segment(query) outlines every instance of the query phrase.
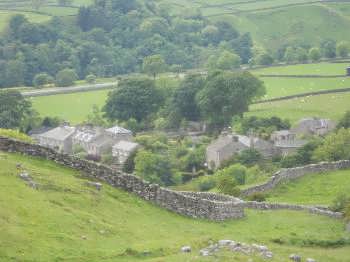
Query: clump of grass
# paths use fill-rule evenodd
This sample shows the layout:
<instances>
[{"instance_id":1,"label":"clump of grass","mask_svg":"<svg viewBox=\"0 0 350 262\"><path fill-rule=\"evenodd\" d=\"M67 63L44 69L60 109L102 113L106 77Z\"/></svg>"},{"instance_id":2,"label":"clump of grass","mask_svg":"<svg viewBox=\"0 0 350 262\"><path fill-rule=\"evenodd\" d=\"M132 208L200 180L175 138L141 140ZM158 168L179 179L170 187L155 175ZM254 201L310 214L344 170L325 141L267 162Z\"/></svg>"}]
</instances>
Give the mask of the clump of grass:
<instances>
[{"instance_id":1,"label":"clump of grass","mask_svg":"<svg viewBox=\"0 0 350 262\"><path fill-rule=\"evenodd\" d=\"M0 136L5 137L6 137L14 139L25 142L32 143L33 143L33 139L25 134L20 132L17 130L5 129L1 129L0 127Z\"/></svg>"}]
</instances>

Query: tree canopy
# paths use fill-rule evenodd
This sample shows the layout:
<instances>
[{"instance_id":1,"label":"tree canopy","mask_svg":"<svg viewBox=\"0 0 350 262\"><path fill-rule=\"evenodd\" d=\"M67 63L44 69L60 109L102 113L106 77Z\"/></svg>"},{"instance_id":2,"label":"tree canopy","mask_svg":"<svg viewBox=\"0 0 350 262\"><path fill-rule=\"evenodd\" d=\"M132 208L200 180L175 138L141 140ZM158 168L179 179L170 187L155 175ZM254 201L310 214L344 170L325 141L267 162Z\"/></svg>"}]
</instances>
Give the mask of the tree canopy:
<instances>
[{"instance_id":1,"label":"tree canopy","mask_svg":"<svg viewBox=\"0 0 350 262\"><path fill-rule=\"evenodd\" d=\"M248 110L249 104L256 98L263 96L265 93L265 89L263 83L257 78L248 72L239 73L218 71L209 75L205 85L203 89L199 91L196 97L196 100L201 111L203 118L215 125L226 125L230 124L233 116L237 115L241 115Z\"/></svg>"},{"instance_id":2,"label":"tree canopy","mask_svg":"<svg viewBox=\"0 0 350 262\"><path fill-rule=\"evenodd\" d=\"M142 77L130 78L122 80L120 82L117 89L109 93L106 104L103 109L105 116L111 120L117 120L126 121L133 118L140 122L140 121L144 120L151 114L157 112L163 101L162 93L155 85L154 81L148 78Z\"/></svg>"}]
</instances>

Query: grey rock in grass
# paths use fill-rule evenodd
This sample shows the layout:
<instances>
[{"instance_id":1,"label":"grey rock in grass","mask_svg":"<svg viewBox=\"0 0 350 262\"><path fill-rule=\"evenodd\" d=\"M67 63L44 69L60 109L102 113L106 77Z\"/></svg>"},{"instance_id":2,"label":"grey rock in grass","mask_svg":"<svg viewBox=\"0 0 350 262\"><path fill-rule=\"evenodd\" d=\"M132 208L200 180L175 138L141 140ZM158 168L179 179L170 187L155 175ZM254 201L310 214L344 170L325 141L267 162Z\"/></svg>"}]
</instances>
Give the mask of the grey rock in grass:
<instances>
[{"instance_id":1,"label":"grey rock in grass","mask_svg":"<svg viewBox=\"0 0 350 262\"><path fill-rule=\"evenodd\" d=\"M99 192L102 188L102 184L97 182L92 182L90 181L86 183L88 186L93 187L95 187Z\"/></svg>"},{"instance_id":2,"label":"grey rock in grass","mask_svg":"<svg viewBox=\"0 0 350 262\"><path fill-rule=\"evenodd\" d=\"M347 223L346 227L346 231L349 232L350 232L350 222L348 223Z\"/></svg>"},{"instance_id":3,"label":"grey rock in grass","mask_svg":"<svg viewBox=\"0 0 350 262\"><path fill-rule=\"evenodd\" d=\"M201 251L199 252L201 256L210 256L211 255L210 251L206 249L201 249L203 250L199 250Z\"/></svg>"},{"instance_id":4,"label":"grey rock in grass","mask_svg":"<svg viewBox=\"0 0 350 262\"><path fill-rule=\"evenodd\" d=\"M316 262L316 260L312 258L308 258L307 257L306 262Z\"/></svg>"},{"instance_id":5,"label":"grey rock in grass","mask_svg":"<svg viewBox=\"0 0 350 262\"><path fill-rule=\"evenodd\" d=\"M186 253L190 253L191 251L191 247L189 246L184 246L181 248L181 252Z\"/></svg>"},{"instance_id":6,"label":"grey rock in grass","mask_svg":"<svg viewBox=\"0 0 350 262\"><path fill-rule=\"evenodd\" d=\"M296 254L293 254L289 256L289 259L296 262L301 262L301 256Z\"/></svg>"}]
</instances>

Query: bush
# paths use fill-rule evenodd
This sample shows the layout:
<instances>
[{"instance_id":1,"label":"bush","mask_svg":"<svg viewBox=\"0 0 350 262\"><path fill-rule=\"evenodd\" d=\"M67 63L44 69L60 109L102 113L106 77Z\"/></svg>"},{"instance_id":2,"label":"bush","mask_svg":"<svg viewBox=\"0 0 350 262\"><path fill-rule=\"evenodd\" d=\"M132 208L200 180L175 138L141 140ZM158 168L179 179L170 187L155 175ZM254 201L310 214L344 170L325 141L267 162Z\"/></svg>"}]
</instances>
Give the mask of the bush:
<instances>
[{"instance_id":1,"label":"bush","mask_svg":"<svg viewBox=\"0 0 350 262\"><path fill-rule=\"evenodd\" d=\"M350 196L349 196L345 194L341 194L337 196L330 207L331 210L335 212L345 212L345 211L350 205Z\"/></svg>"},{"instance_id":2,"label":"bush","mask_svg":"<svg viewBox=\"0 0 350 262\"><path fill-rule=\"evenodd\" d=\"M46 85L51 84L54 82L53 78L49 75L45 73L41 73L36 75L35 76L33 80L33 85L36 87L42 87Z\"/></svg>"},{"instance_id":3,"label":"bush","mask_svg":"<svg viewBox=\"0 0 350 262\"><path fill-rule=\"evenodd\" d=\"M240 194L240 190L237 186L237 183L233 177L228 175L220 175L218 179L217 185L220 193L221 193L233 196L239 196Z\"/></svg>"},{"instance_id":4,"label":"bush","mask_svg":"<svg viewBox=\"0 0 350 262\"><path fill-rule=\"evenodd\" d=\"M226 176L230 177L234 180L237 185L244 185L246 180L247 170L247 168L239 164L235 164L228 167L217 172L218 177L222 176Z\"/></svg>"},{"instance_id":5,"label":"bush","mask_svg":"<svg viewBox=\"0 0 350 262\"><path fill-rule=\"evenodd\" d=\"M76 73L73 69L66 69L59 71L56 76L56 80L55 81L57 86L59 86L64 87L73 85L74 83L78 78L77 74Z\"/></svg>"},{"instance_id":6,"label":"bush","mask_svg":"<svg viewBox=\"0 0 350 262\"><path fill-rule=\"evenodd\" d=\"M249 196L247 199L251 201L264 202L266 199L266 195L263 193L258 192L256 193L255 193Z\"/></svg>"},{"instance_id":7,"label":"bush","mask_svg":"<svg viewBox=\"0 0 350 262\"><path fill-rule=\"evenodd\" d=\"M87 83L88 83L92 84L96 82L96 76L92 74L88 75L87 75L85 79Z\"/></svg>"},{"instance_id":8,"label":"bush","mask_svg":"<svg viewBox=\"0 0 350 262\"><path fill-rule=\"evenodd\" d=\"M201 177L200 180L198 187L199 191L208 191L212 189L216 186L216 182L214 178L211 176L203 176L205 177Z\"/></svg>"}]
</instances>

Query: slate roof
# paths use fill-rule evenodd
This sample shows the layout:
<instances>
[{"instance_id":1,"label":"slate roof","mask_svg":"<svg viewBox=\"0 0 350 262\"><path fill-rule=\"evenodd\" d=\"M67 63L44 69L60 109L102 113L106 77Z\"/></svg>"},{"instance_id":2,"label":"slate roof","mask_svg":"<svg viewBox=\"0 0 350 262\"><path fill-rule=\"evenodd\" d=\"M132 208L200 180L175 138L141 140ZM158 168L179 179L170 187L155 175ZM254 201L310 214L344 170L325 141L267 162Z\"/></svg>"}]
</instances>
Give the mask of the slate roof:
<instances>
[{"instance_id":1,"label":"slate roof","mask_svg":"<svg viewBox=\"0 0 350 262\"><path fill-rule=\"evenodd\" d=\"M299 148L307 144L307 141L305 140L301 140L298 139L294 140L286 140L275 142L275 147L284 148Z\"/></svg>"},{"instance_id":2,"label":"slate roof","mask_svg":"<svg viewBox=\"0 0 350 262\"><path fill-rule=\"evenodd\" d=\"M125 141L119 141L118 143L113 146L113 150L121 150L131 152L136 149L140 145L138 144L133 142Z\"/></svg>"},{"instance_id":3,"label":"slate roof","mask_svg":"<svg viewBox=\"0 0 350 262\"><path fill-rule=\"evenodd\" d=\"M113 127L105 130L108 132L114 134L112 135L123 134L132 134L132 131L129 130L119 126L115 126Z\"/></svg>"},{"instance_id":4,"label":"slate roof","mask_svg":"<svg viewBox=\"0 0 350 262\"><path fill-rule=\"evenodd\" d=\"M208 150L215 151L219 151L223 148L229 144L233 142L233 136L231 135L227 135L225 136L221 136L216 140L213 142L208 146Z\"/></svg>"},{"instance_id":5,"label":"slate roof","mask_svg":"<svg viewBox=\"0 0 350 262\"><path fill-rule=\"evenodd\" d=\"M65 140L75 133L75 127L65 126L59 126L59 127L52 129L49 131L38 136L39 137L47 138L55 140L63 141Z\"/></svg>"}]
</instances>

